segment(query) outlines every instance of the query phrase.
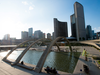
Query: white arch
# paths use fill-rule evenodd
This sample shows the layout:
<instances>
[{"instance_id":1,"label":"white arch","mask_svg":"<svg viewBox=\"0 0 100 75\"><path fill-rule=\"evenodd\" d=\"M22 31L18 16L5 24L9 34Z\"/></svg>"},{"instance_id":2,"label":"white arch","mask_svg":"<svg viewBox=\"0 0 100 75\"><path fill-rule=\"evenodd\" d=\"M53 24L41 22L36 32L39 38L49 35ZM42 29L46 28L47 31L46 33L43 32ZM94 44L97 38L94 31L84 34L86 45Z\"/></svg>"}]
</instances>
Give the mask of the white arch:
<instances>
[{"instance_id":1,"label":"white arch","mask_svg":"<svg viewBox=\"0 0 100 75\"><path fill-rule=\"evenodd\" d=\"M37 40L27 47L19 56L15 61L15 62L10 65L15 65L20 62L20 61L25 54L33 45L39 41L43 40L44 39L41 39ZM60 49L58 45L58 44L55 43L58 48L59 52L60 50Z\"/></svg>"},{"instance_id":2,"label":"white arch","mask_svg":"<svg viewBox=\"0 0 100 75\"><path fill-rule=\"evenodd\" d=\"M56 43L59 39L64 38L67 42L69 46L71 53L72 51L72 49L70 44L68 40L64 37L58 37L54 40L53 40L49 46L48 45L45 51L44 51L39 61L38 62L38 63L35 69L35 72L39 72L37 73L41 72L41 70L47 57L50 52L51 47Z\"/></svg>"},{"instance_id":3,"label":"white arch","mask_svg":"<svg viewBox=\"0 0 100 75\"><path fill-rule=\"evenodd\" d=\"M18 46L14 48L2 59L5 60L6 60L9 55L16 49L21 45L27 42L32 41L34 40L32 39L30 40L28 40L21 43L17 45Z\"/></svg>"}]
</instances>

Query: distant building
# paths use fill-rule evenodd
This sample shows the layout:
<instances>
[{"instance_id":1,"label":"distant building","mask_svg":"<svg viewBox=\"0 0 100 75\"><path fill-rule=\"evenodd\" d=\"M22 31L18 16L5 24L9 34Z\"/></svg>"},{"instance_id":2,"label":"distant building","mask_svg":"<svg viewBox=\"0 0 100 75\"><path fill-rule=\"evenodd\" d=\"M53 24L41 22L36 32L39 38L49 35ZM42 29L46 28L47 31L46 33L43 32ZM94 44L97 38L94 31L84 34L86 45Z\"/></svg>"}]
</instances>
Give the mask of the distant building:
<instances>
[{"instance_id":1,"label":"distant building","mask_svg":"<svg viewBox=\"0 0 100 75\"><path fill-rule=\"evenodd\" d=\"M49 33L47 33L47 39L51 39L51 34Z\"/></svg>"},{"instance_id":2,"label":"distant building","mask_svg":"<svg viewBox=\"0 0 100 75\"><path fill-rule=\"evenodd\" d=\"M21 39L28 39L28 32L26 31L22 31L21 34Z\"/></svg>"},{"instance_id":3,"label":"distant building","mask_svg":"<svg viewBox=\"0 0 100 75\"><path fill-rule=\"evenodd\" d=\"M16 38L10 38L11 44L13 44L14 45L16 41Z\"/></svg>"},{"instance_id":4,"label":"distant building","mask_svg":"<svg viewBox=\"0 0 100 75\"><path fill-rule=\"evenodd\" d=\"M100 39L100 32L97 32L97 39Z\"/></svg>"},{"instance_id":5,"label":"distant building","mask_svg":"<svg viewBox=\"0 0 100 75\"><path fill-rule=\"evenodd\" d=\"M92 30L92 39L95 39L93 38L94 34L94 30Z\"/></svg>"},{"instance_id":6,"label":"distant building","mask_svg":"<svg viewBox=\"0 0 100 75\"><path fill-rule=\"evenodd\" d=\"M64 37L68 37L67 22L62 22L58 21L55 17L54 19L54 38L61 37L61 36Z\"/></svg>"},{"instance_id":7,"label":"distant building","mask_svg":"<svg viewBox=\"0 0 100 75\"><path fill-rule=\"evenodd\" d=\"M94 33L93 39L97 39L97 33Z\"/></svg>"},{"instance_id":8,"label":"distant building","mask_svg":"<svg viewBox=\"0 0 100 75\"><path fill-rule=\"evenodd\" d=\"M86 36L87 40L91 40L92 38L92 30L90 25L87 25L86 32Z\"/></svg>"},{"instance_id":9,"label":"distant building","mask_svg":"<svg viewBox=\"0 0 100 75\"><path fill-rule=\"evenodd\" d=\"M45 33L43 33L43 37L45 40Z\"/></svg>"},{"instance_id":10,"label":"distant building","mask_svg":"<svg viewBox=\"0 0 100 75\"><path fill-rule=\"evenodd\" d=\"M33 37L33 28L29 28L28 33L28 37L31 38Z\"/></svg>"},{"instance_id":11,"label":"distant building","mask_svg":"<svg viewBox=\"0 0 100 75\"><path fill-rule=\"evenodd\" d=\"M52 32L52 40L54 40L54 32Z\"/></svg>"},{"instance_id":12,"label":"distant building","mask_svg":"<svg viewBox=\"0 0 100 75\"><path fill-rule=\"evenodd\" d=\"M39 30L38 30L34 32L34 38L37 39L42 39L43 37L43 32L42 32Z\"/></svg>"},{"instance_id":13,"label":"distant building","mask_svg":"<svg viewBox=\"0 0 100 75\"><path fill-rule=\"evenodd\" d=\"M76 37L78 42L80 40L85 40L86 38L85 24L84 16L84 12L83 7L80 3L76 2L74 4L74 14L70 16L71 20L71 27L72 33L72 37Z\"/></svg>"},{"instance_id":14,"label":"distant building","mask_svg":"<svg viewBox=\"0 0 100 75\"><path fill-rule=\"evenodd\" d=\"M4 40L10 40L10 34L8 34L4 35L3 41Z\"/></svg>"}]
</instances>

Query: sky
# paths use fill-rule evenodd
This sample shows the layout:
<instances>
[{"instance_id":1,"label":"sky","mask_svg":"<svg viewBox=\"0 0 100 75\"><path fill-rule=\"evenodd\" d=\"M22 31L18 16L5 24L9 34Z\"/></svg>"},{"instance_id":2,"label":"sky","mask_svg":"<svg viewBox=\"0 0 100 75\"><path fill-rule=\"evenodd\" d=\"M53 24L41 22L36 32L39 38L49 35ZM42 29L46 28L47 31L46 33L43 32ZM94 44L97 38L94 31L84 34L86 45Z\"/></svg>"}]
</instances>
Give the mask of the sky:
<instances>
[{"instance_id":1,"label":"sky","mask_svg":"<svg viewBox=\"0 0 100 75\"><path fill-rule=\"evenodd\" d=\"M74 13L74 4L76 1L82 4L84 8L85 25L85 28L87 25L91 25L92 26L92 30L96 31L94 32L99 32L100 30L100 0L0 0L0 39L4 39L3 38L5 34L10 34L11 39L12 38L16 37L16 39L21 39L21 31L28 31L28 29L32 27L33 29L33 34L35 30L40 30L44 33L50 33L54 32L54 23L53 19L56 18L60 21L65 22L67 22L68 28L68 34L69 38L71 35L71 31L70 16L71 15Z\"/></svg>"}]
</instances>

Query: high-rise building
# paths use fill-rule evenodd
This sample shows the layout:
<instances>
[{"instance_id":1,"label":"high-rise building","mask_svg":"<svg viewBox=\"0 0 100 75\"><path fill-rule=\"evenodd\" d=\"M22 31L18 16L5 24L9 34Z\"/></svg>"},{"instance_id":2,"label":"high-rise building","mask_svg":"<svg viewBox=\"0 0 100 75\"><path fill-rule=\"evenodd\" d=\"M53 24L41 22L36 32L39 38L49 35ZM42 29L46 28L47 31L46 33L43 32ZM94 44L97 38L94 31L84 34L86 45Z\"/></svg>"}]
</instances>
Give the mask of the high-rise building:
<instances>
[{"instance_id":1,"label":"high-rise building","mask_svg":"<svg viewBox=\"0 0 100 75\"><path fill-rule=\"evenodd\" d=\"M43 37L45 40L45 33L43 33Z\"/></svg>"},{"instance_id":2,"label":"high-rise building","mask_svg":"<svg viewBox=\"0 0 100 75\"><path fill-rule=\"evenodd\" d=\"M94 30L92 30L92 39L94 39Z\"/></svg>"},{"instance_id":3,"label":"high-rise building","mask_svg":"<svg viewBox=\"0 0 100 75\"><path fill-rule=\"evenodd\" d=\"M93 39L97 39L97 33L94 33Z\"/></svg>"},{"instance_id":4,"label":"high-rise building","mask_svg":"<svg viewBox=\"0 0 100 75\"><path fill-rule=\"evenodd\" d=\"M42 32L39 30L38 30L34 32L34 37L35 39L39 39L43 38L43 32Z\"/></svg>"},{"instance_id":5,"label":"high-rise building","mask_svg":"<svg viewBox=\"0 0 100 75\"><path fill-rule=\"evenodd\" d=\"M49 33L47 33L47 39L51 39L51 34Z\"/></svg>"},{"instance_id":6,"label":"high-rise building","mask_svg":"<svg viewBox=\"0 0 100 75\"><path fill-rule=\"evenodd\" d=\"M100 39L100 32L97 32L97 39Z\"/></svg>"},{"instance_id":7,"label":"high-rise building","mask_svg":"<svg viewBox=\"0 0 100 75\"><path fill-rule=\"evenodd\" d=\"M28 37L31 38L33 37L33 28L29 28L28 33Z\"/></svg>"},{"instance_id":8,"label":"high-rise building","mask_svg":"<svg viewBox=\"0 0 100 75\"><path fill-rule=\"evenodd\" d=\"M8 34L4 35L3 41L4 40L10 40L10 34Z\"/></svg>"},{"instance_id":9,"label":"high-rise building","mask_svg":"<svg viewBox=\"0 0 100 75\"><path fill-rule=\"evenodd\" d=\"M21 39L28 39L28 32L26 31L22 31L21 34Z\"/></svg>"},{"instance_id":10,"label":"high-rise building","mask_svg":"<svg viewBox=\"0 0 100 75\"><path fill-rule=\"evenodd\" d=\"M54 40L54 32L52 32L52 40Z\"/></svg>"},{"instance_id":11,"label":"high-rise building","mask_svg":"<svg viewBox=\"0 0 100 75\"><path fill-rule=\"evenodd\" d=\"M71 26L72 30L72 36L76 37L77 39L77 41L86 39L86 33L85 26L84 13L83 7L80 3L76 2L74 4L74 13L75 14L71 15L71 21L72 25L71 23L72 28ZM75 25L75 30L74 28ZM75 24L74 22L75 20ZM77 34L74 34L75 33Z\"/></svg>"},{"instance_id":12,"label":"high-rise building","mask_svg":"<svg viewBox=\"0 0 100 75\"><path fill-rule=\"evenodd\" d=\"M54 38L61 37L61 36L64 37L68 37L67 22L62 22L58 21L55 17L54 19Z\"/></svg>"},{"instance_id":13,"label":"high-rise building","mask_svg":"<svg viewBox=\"0 0 100 75\"><path fill-rule=\"evenodd\" d=\"M74 14L70 16L71 25L71 29L72 35L71 37L75 37L76 39L76 25L75 18L75 14Z\"/></svg>"},{"instance_id":14,"label":"high-rise building","mask_svg":"<svg viewBox=\"0 0 100 75\"><path fill-rule=\"evenodd\" d=\"M87 25L86 32L86 36L87 40L91 40L92 38L92 30L90 25Z\"/></svg>"}]
</instances>

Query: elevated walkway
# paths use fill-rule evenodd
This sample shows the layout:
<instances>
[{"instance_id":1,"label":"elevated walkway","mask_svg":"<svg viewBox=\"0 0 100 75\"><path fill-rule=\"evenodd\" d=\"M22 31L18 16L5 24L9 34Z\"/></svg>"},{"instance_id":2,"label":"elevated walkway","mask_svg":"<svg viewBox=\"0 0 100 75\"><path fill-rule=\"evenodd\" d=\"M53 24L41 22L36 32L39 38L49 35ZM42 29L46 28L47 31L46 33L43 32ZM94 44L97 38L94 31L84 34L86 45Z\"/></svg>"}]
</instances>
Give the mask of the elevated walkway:
<instances>
[{"instance_id":1,"label":"elevated walkway","mask_svg":"<svg viewBox=\"0 0 100 75\"><path fill-rule=\"evenodd\" d=\"M100 49L100 39L96 40L89 40L83 41L79 41L79 43L86 44L94 46L99 49Z\"/></svg>"}]
</instances>

